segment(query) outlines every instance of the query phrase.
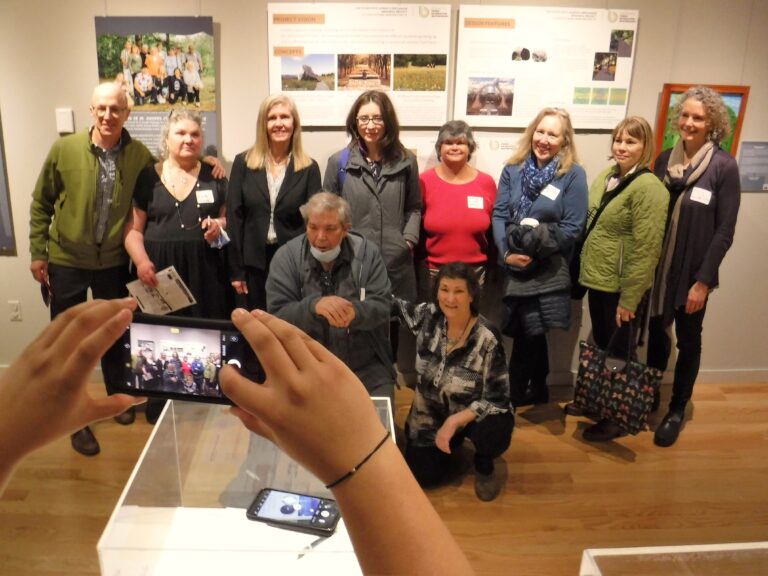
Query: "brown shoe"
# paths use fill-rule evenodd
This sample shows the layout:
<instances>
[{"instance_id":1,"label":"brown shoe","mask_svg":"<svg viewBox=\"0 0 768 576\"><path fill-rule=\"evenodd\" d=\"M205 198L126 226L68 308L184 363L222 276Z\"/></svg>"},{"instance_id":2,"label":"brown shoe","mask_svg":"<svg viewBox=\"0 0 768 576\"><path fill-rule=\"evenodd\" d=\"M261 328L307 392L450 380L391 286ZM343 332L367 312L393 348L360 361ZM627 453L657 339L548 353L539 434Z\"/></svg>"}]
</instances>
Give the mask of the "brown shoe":
<instances>
[{"instance_id":1,"label":"brown shoe","mask_svg":"<svg viewBox=\"0 0 768 576\"><path fill-rule=\"evenodd\" d=\"M482 501L492 501L497 497L501 490L501 485L494 471L489 474L482 474L476 471L475 480L475 492L478 498Z\"/></svg>"},{"instance_id":2,"label":"brown shoe","mask_svg":"<svg viewBox=\"0 0 768 576\"><path fill-rule=\"evenodd\" d=\"M602 419L597 423L585 429L582 436L584 440L592 442L599 442L610 441L627 435L627 432L622 429L618 424L607 419Z\"/></svg>"},{"instance_id":3,"label":"brown shoe","mask_svg":"<svg viewBox=\"0 0 768 576\"><path fill-rule=\"evenodd\" d=\"M88 456L94 456L100 453L100 446L89 426L86 427L71 435L71 443L74 450L83 455Z\"/></svg>"},{"instance_id":4,"label":"brown shoe","mask_svg":"<svg viewBox=\"0 0 768 576\"><path fill-rule=\"evenodd\" d=\"M132 424L135 420L135 407L131 407L119 415L114 417L115 422L122 425L127 425Z\"/></svg>"},{"instance_id":5,"label":"brown shoe","mask_svg":"<svg viewBox=\"0 0 768 576\"><path fill-rule=\"evenodd\" d=\"M599 415L593 412L588 411L584 409L579 406L574 402L568 402L563 408L563 410L566 415L578 417L586 417L595 420L599 420Z\"/></svg>"}]
</instances>

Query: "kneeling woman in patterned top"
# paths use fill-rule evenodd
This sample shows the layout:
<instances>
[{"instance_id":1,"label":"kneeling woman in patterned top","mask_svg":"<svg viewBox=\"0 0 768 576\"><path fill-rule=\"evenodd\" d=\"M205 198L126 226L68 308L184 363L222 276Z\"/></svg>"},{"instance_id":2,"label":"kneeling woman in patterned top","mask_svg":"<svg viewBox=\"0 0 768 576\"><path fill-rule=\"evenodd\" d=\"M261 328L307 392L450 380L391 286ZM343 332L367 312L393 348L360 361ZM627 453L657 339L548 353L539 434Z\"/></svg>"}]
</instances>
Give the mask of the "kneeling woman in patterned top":
<instances>
[{"instance_id":1,"label":"kneeling woman in patterned top","mask_svg":"<svg viewBox=\"0 0 768 576\"><path fill-rule=\"evenodd\" d=\"M449 470L452 450L460 446L466 437L475 444L476 494L482 501L494 500L501 488L494 470L494 459L502 455L509 447L514 421L511 410L506 360L500 335L478 311L480 286L472 268L464 263L453 262L442 266L435 279L432 302L415 305L396 299L395 308L398 315L417 338L417 354L416 369L418 377L414 400L406 422L407 444L405 458L418 482L426 488L442 481Z\"/></svg>"}]
</instances>

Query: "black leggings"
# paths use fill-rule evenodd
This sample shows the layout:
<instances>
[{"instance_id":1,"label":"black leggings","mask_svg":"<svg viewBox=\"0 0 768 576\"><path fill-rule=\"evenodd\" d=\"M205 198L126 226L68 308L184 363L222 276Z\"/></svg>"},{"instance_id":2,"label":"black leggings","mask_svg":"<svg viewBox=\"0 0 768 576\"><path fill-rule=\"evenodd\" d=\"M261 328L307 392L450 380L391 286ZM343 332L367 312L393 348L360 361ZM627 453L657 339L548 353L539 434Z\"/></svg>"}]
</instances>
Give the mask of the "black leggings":
<instances>
[{"instance_id":1,"label":"black leggings","mask_svg":"<svg viewBox=\"0 0 768 576\"><path fill-rule=\"evenodd\" d=\"M686 314L684 306L675 310L674 319L675 331L677 339L678 356L675 368L672 397L669 406L670 411L684 411L687 404L691 397L700 366L703 324L706 308L706 303L703 309L693 314ZM657 368L662 371L666 370L671 352L671 339L663 322L662 316L655 316L650 319L647 362L649 366Z\"/></svg>"},{"instance_id":2,"label":"black leggings","mask_svg":"<svg viewBox=\"0 0 768 576\"><path fill-rule=\"evenodd\" d=\"M494 466L493 460L503 454L509 447L514 426L514 416L509 412L489 415L481 420L472 422L455 434L450 443L452 451L462 443L465 438L469 438L475 446L474 466L478 473L489 474L493 472ZM421 486L428 487L438 484L443 480L450 468L451 455L443 452L435 446L419 447L414 446L409 443L406 447L405 456L406 461L415 477Z\"/></svg>"}]
</instances>

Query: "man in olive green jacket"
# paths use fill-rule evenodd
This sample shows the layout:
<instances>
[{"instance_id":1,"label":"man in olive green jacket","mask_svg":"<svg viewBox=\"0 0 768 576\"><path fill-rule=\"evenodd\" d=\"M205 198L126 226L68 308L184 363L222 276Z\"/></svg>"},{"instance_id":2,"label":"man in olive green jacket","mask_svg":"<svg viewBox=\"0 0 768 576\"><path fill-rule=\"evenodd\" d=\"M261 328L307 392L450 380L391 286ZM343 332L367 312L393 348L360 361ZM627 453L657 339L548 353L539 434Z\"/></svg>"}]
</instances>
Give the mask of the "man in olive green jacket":
<instances>
[{"instance_id":1,"label":"man in olive green jacket","mask_svg":"<svg viewBox=\"0 0 768 576\"><path fill-rule=\"evenodd\" d=\"M93 93L90 110L94 123L88 131L62 137L54 143L45 161L34 191L30 211L30 243L32 276L43 285L52 317L86 300L89 287L94 298L112 299L127 296L128 257L123 247L123 227L132 207L133 190L138 175L152 160L152 155L141 142L133 140L123 127L130 113L127 97L117 84L109 83L98 86ZM102 359L102 370L108 391L123 377L120 343L107 352ZM96 455L100 449L91 429L87 427L72 435L72 448L85 455ZM122 423L129 423L134 419L132 410L117 419Z\"/></svg>"}]
</instances>

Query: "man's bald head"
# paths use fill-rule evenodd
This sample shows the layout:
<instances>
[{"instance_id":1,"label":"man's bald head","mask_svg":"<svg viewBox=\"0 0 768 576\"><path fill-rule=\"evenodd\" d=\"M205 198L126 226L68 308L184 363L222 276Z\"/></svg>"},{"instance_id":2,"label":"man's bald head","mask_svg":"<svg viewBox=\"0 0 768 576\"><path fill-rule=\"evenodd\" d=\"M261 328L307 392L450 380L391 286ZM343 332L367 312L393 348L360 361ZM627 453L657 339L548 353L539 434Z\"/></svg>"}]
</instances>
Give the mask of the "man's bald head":
<instances>
[{"instance_id":1,"label":"man's bald head","mask_svg":"<svg viewBox=\"0 0 768 576\"><path fill-rule=\"evenodd\" d=\"M120 85L113 82L108 82L99 85L94 89L91 102L90 111L94 121L94 129L91 134L92 141L97 145L106 149L112 148L119 142L124 124L130 113L127 96Z\"/></svg>"}]
</instances>

